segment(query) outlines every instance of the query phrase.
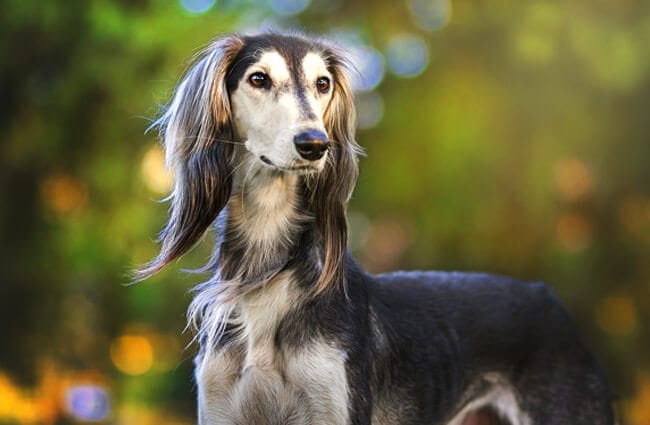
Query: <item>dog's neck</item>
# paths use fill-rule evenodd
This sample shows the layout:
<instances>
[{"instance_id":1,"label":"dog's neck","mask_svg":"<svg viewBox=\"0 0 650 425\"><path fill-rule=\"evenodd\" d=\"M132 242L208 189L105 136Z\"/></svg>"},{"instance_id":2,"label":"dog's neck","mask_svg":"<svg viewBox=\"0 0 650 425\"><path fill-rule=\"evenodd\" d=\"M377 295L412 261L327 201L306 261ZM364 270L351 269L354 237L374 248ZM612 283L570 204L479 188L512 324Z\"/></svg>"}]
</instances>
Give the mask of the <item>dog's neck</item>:
<instances>
[{"instance_id":1,"label":"dog's neck","mask_svg":"<svg viewBox=\"0 0 650 425\"><path fill-rule=\"evenodd\" d=\"M304 232L309 231L312 220L304 211L299 175L278 171L264 165L254 159L250 158L242 163L235 174L232 194L228 206L224 224L220 230L219 274L222 279L238 281L242 285L256 286L264 283L273 276L287 267Z\"/></svg>"},{"instance_id":2,"label":"dog's neck","mask_svg":"<svg viewBox=\"0 0 650 425\"><path fill-rule=\"evenodd\" d=\"M300 175L280 172L251 161L242 163L235 175L232 194L218 231L218 268L217 273L220 283L202 288L193 302L192 313L201 315L202 328L207 334L208 341L220 341L219 323L231 323L239 329L237 341L245 341L245 364L268 367L274 364L273 336L281 320L296 300L305 294L301 289L299 279L316 279L320 265L316 246L304 240L310 238L313 219L304 213ZM226 297L214 296L213 289Z\"/></svg>"}]
</instances>

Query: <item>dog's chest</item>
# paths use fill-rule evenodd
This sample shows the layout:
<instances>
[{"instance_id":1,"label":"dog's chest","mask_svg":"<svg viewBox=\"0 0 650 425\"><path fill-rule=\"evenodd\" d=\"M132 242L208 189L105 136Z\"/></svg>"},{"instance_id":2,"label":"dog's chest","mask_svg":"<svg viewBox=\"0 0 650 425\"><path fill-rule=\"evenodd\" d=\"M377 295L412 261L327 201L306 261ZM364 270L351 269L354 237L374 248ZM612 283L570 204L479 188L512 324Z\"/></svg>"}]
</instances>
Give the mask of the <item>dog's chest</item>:
<instances>
[{"instance_id":1,"label":"dog's chest","mask_svg":"<svg viewBox=\"0 0 650 425\"><path fill-rule=\"evenodd\" d=\"M223 423L243 425L248 424L348 424L348 389L345 365L346 358L344 352L336 346L318 337L311 338L302 346L283 344L277 328L300 300L293 281L286 276L243 300L239 307L242 330L240 342L219 353L206 353L197 359L196 375L200 399L202 424Z\"/></svg>"}]
</instances>

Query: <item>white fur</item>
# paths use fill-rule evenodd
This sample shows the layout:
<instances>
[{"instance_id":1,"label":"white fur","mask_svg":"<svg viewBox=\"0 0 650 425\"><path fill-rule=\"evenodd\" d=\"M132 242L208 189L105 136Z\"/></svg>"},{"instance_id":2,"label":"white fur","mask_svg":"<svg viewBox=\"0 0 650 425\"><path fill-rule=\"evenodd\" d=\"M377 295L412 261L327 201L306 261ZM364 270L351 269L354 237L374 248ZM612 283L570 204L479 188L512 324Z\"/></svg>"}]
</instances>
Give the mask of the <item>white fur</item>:
<instances>
[{"instance_id":1,"label":"white fur","mask_svg":"<svg viewBox=\"0 0 650 425\"><path fill-rule=\"evenodd\" d=\"M277 421L291 415L295 424L322 424L343 425L348 423L348 389L345 366L346 359L344 351L335 346L320 340L312 341L307 346L277 350L274 339L280 322L287 312L300 303L301 293L297 290L296 283L290 272L283 272L263 288L244 297L238 304L239 317L244 337L240 342L233 344L218 352L208 350L197 359L196 376L199 398L199 423L203 425L222 424L251 423L251 409L266 413L268 423L277 423L269 419L277 415Z\"/></svg>"},{"instance_id":2,"label":"white fur","mask_svg":"<svg viewBox=\"0 0 650 425\"><path fill-rule=\"evenodd\" d=\"M345 367L346 355L344 351L335 346L324 341L316 341L295 354L286 358L285 365L285 371L288 381L295 383L305 390L311 402L312 410L316 418L322 418L315 423L323 423L341 425L347 424L349 419L349 412L348 403L349 397L346 371Z\"/></svg>"},{"instance_id":3,"label":"white fur","mask_svg":"<svg viewBox=\"0 0 650 425\"><path fill-rule=\"evenodd\" d=\"M315 115L322 117L329 102L334 84L333 78L321 56L314 53L307 53L302 61L302 70L307 87L311 87L313 90L307 90L305 94L308 102ZM331 86L328 94L320 94L312 88L316 87L316 82L319 77L326 77L330 79Z\"/></svg>"},{"instance_id":4,"label":"white fur","mask_svg":"<svg viewBox=\"0 0 650 425\"><path fill-rule=\"evenodd\" d=\"M464 407L447 425L461 425L465 417L470 412L485 406L492 406L498 413L502 417L507 419L513 425L531 425L531 421L527 414L521 410L514 392L511 387L504 378L497 374L485 374L484 379L491 383L492 386L488 392L480 397L473 400Z\"/></svg>"},{"instance_id":5,"label":"white fur","mask_svg":"<svg viewBox=\"0 0 650 425\"><path fill-rule=\"evenodd\" d=\"M300 296L293 278L287 272L283 272L275 279L265 287L245 297L240 304L240 316L242 323L242 330L245 336L246 344L246 355L243 368L256 367L263 369L279 368L281 360L275 351L275 337L279 323L289 310L297 306L300 301Z\"/></svg>"}]
</instances>

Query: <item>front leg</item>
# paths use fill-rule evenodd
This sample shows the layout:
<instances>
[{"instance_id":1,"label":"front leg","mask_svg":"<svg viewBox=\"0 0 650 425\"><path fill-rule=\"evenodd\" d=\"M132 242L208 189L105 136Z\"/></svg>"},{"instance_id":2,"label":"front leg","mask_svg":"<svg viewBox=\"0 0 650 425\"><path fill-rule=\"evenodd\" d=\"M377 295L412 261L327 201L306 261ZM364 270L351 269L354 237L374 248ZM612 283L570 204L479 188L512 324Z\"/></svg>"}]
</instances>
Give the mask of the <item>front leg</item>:
<instances>
[{"instance_id":1,"label":"front leg","mask_svg":"<svg viewBox=\"0 0 650 425\"><path fill-rule=\"evenodd\" d=\"M198 425L312 425L333 423L326 420L313 420L315 410L309 396L300 388L286 381L278 371L272 368L250 365L242 367L244 355L231 351L211 355L201 354L195 359L196 367L195 372L198 390Z\"/></svg>"},{"instance_id":2,"label":"front leg","mask_svg":"<svg viewBox=\"0 0 650 425\"><path fill-rule=\"evenodd\" d=\"M231 394L239 377L242 359L242 355L233 350L226 351L219 353L212 353L202 350L195 359L195 374L198 396L197 400L198 410L198 425L230 424L232 399Z\"/></svg>"},{"instance_id":3,"label":"front leg","mask_svg":"<svg viewBox=\"0 0 650 425\"><path fill-rule=\"evenodd\" d=\"M333 342L319 341L312 341L305 346L289 349L285 354L285 368L287 381L302 389L311 402L312 417L315 419L314 424L342 425L370 425L370 407L371 399L368 388L367 377L357 366L350 363L351 361L356 363L355 359L349 359L349 353L338 347ZM350 367L355 372L349 373Z\"/></svg>"}]
</instances>

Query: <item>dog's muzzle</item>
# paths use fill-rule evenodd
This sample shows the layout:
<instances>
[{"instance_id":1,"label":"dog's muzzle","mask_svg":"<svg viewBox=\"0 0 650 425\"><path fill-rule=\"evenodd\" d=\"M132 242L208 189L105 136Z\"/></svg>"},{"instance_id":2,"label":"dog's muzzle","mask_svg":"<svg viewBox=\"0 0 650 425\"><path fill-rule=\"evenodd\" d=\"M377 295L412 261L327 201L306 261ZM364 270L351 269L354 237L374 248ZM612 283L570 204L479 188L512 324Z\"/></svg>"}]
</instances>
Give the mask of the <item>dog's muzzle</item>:
<instances>
[{"instance_id":1,"label":"dog's muzzle","mask_svg":"<svg viewBox=\"0 0 650 425\"><path fill-rule=\"evenodd\" d=\"M299 134L294 137L294 144L298 153L299 153L301 157L307 160L313 161L321 159L325 154L329 146L328 138L326 134L321 131L315 130L308 130Z\"/></svg>"}]
</instances>

